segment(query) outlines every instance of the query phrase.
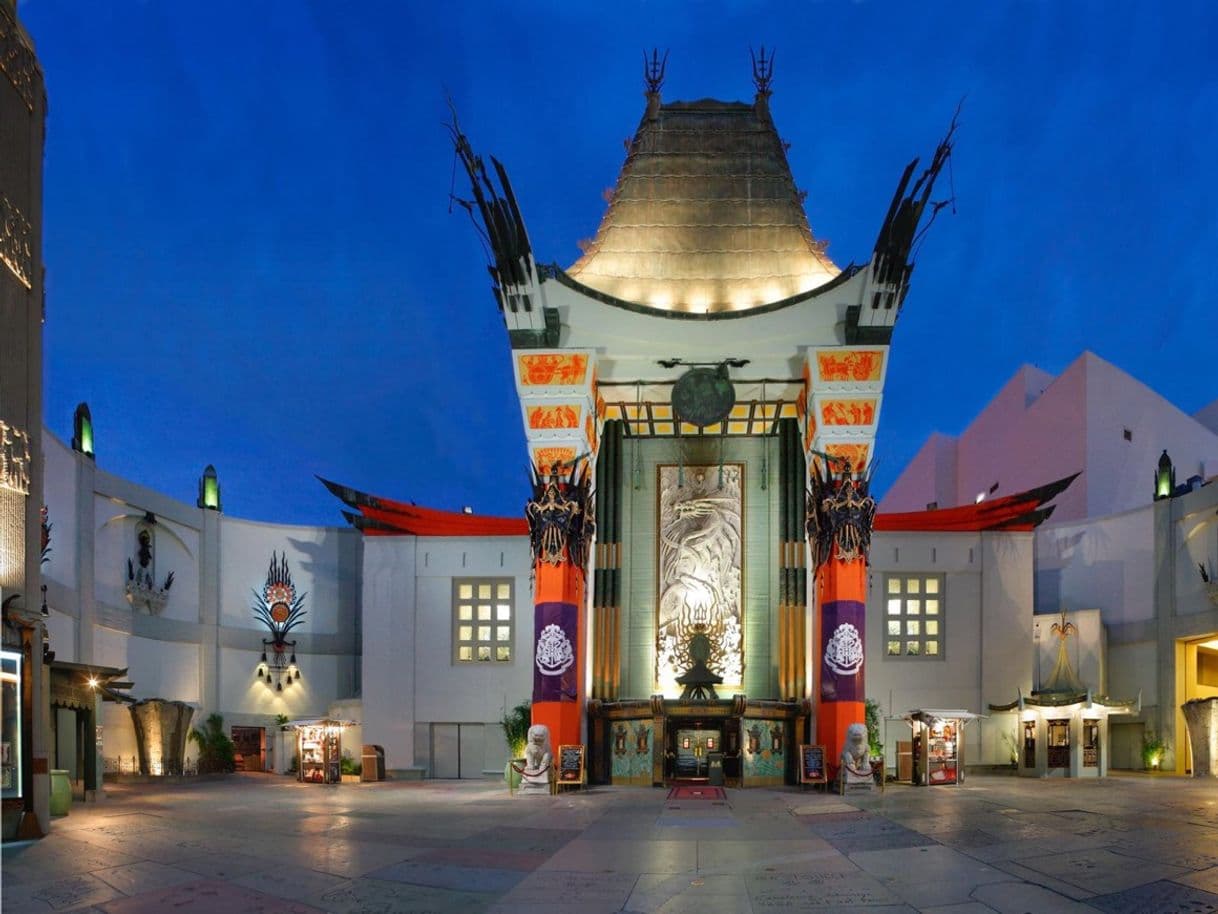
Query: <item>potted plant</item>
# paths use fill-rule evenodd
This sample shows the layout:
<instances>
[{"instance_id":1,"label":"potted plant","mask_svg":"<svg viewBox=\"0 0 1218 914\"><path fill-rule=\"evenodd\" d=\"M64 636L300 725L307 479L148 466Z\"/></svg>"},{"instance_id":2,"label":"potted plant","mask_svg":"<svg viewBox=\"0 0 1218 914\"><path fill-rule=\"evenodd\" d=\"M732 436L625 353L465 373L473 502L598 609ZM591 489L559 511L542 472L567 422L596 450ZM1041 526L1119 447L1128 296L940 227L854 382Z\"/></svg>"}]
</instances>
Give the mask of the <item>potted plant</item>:
<instances>
[{"instance_id":1,"label":"potted plant","mask_svg":"<svg viewBox=\"0 0 1218 914\"><path fill-rule=\"evenodd\" d=\"M512 791L520 785L520 775L518 769L523 769L525 748L531 723L531 701L525 700L506 712L501 719L504 736L510 754L504 770L504 778Z\"/></svg>"},{"instance_id":2,"label":"potted plant","mask_svg":"<svg viewBox=\"0 0 1218 914\"><path fill-rule=\"evenodd\" d=\"M878 701L871 699L865 699L865 723L867 730L871 768L877 783L882 785L885 773L884 766L883 744L880 726L880 715L881 707Z\"/></svg>"}]
</instances>

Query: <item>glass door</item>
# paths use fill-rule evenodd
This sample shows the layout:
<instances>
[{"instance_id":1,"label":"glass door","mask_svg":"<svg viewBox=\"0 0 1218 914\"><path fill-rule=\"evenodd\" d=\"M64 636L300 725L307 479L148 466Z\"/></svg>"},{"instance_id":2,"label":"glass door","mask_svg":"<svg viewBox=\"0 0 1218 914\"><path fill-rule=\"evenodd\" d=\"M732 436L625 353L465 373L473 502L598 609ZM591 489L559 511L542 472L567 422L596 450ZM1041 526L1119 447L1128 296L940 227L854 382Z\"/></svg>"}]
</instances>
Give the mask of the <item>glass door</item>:
<instances>
[{"instance_id":1,"label":"glass door","mask_svg":"<svg viewBox=\"0 0 1218 914\"><path fill-rule=\"evenodd\" d=\"M708 775L708 753L723 751L720 729L677 729L676 734L674 777L681 779L706 779Z\"/></svg>"}]
</instances>

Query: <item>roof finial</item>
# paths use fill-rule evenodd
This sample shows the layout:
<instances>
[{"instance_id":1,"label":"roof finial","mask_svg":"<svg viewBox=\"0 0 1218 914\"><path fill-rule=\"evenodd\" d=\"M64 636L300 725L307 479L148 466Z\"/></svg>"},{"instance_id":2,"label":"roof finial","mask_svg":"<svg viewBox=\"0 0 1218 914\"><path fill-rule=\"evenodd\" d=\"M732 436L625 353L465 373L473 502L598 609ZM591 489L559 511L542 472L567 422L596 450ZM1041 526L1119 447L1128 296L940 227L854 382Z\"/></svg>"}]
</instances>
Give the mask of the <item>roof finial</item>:
<instances>
[{"instance_id":1,"label":"roof finial","mask_svg":"<svg viewBox=\"0 0 1218 914\"><path fill-rule=\"evenodd\" d=\"M644 76L648 95L658 95L663 84L668 54L667 49L662 60L658 55L658 49L653 49L650 61L644 51Z\"/></svg>"},{"instance_id":2,"label":"roof finial","mask_svg":"<svg viewBox=\"0 0 1218 914\"><path fill-rule=\"evenodd\" d=\"M753 77L754 84L759 98L768 98L771 94L773 75L774 58L775 54L771 51L769 58L766 57L766 50L763 45L760 50L760 56L756 55L750 47L750 55L752 59Z\"/></svg>"}]
</instances>

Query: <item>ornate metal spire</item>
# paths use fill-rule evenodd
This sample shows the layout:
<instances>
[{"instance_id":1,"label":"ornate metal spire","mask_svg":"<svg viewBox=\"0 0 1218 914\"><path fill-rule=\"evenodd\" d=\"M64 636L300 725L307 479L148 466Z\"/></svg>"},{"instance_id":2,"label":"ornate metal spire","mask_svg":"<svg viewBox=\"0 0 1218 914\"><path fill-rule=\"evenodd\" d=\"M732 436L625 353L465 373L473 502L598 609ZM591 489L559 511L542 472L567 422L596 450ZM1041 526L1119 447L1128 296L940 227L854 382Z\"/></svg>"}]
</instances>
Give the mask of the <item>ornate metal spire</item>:
<instances>
[{"instance_id":1,"label":"ornate metal spire","mask_svg":"<svg viewBox=\"0 0 1218 914\"><path fill-rule=\"evenodd\" d=\"M667 49L662 59L658 56L658 49L653 49L650 60L644 51L644 77L648 95L659 95L665 76L668 53Z\"/></svg>"},{"instance_id":2,"label":"ornate metal spire","mask_svg":"<svg viewBox=\"0 0 1218 914\"><path fill-rule=\"evenodd\" d=\"M772 92L772 85L775 53L771 51L769 58L766 57L766 49L762 45L759 55L754 53L750 47L750 55L752 59L753 79L758 96L768 99Z\"/></svg>"}]
</instances>

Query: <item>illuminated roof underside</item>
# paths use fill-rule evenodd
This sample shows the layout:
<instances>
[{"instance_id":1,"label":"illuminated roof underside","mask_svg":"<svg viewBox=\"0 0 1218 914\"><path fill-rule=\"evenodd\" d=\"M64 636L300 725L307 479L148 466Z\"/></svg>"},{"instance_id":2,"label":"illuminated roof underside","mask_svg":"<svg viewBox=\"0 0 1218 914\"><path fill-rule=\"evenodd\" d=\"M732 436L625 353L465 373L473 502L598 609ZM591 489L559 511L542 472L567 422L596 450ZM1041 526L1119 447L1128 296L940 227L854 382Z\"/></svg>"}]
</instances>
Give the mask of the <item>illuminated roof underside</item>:
<instances>
[{"instance_id":1,"label":"illuminated roof underside","mask_svg":"<svg viewBox=\"0 0 1218 914\"><path fill-rule=\"evenodd\" d=\"M655 105L644 117L631 144L608 209L594 239L568 273L586 286L620 299L675 311L711 312L741 310L786 299L821 286L841 273L824 252L824 243L814 240L780 140L765 105L704 100Z\"/></svg>"}]
</instances>

